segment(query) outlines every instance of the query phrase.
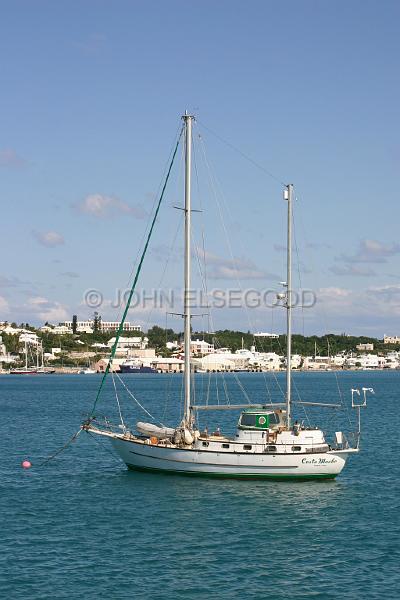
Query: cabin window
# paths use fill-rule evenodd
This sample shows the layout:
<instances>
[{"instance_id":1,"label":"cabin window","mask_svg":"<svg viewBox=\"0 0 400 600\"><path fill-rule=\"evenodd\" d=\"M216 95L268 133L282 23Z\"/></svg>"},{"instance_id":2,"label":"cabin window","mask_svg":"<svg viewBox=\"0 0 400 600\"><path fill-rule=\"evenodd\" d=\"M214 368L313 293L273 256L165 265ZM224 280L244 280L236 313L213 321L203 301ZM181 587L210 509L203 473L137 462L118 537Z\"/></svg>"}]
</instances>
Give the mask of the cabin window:
<instances>
[{"instance_id":1,"label":"cabin window","mask_svg":"<svg viewBox=\"0 0 400 600\"><path fill-rule=\"evenodd\" d=\"M202 444L202 446L207 447L209 446L209 442L205 441L203 441Z\"/></svg>"},{"instance_id":2,"label":"cabin window","mask_svg":"<svg viewBox=\"0 0 400 600\"><path fill-rule=\"evenodd\" d=\"M268 415L269 417L269 421L270 425L276 425L280 423L279 416L275 413L273 413Z\"/></svg>"},{"instance_id":3,"label":"cabin window","mask_svg":"<svg viewBox=\"0 0 400 600\"><path fill-rule=\"evenodd\" d=\"M301 451L301 446L292 446L292 451L297 452Z\"/></svg>"},{"instance_id":4,"label":"cabin window","mask_svg":"<svg viewBox=\"0 0 400 600\"><path fill-rule=\"evenodd\" d=\"M256 423L256 416L255 414L251 414L243 413L241 417L241 425L245 426L254 427L255 427Z\"/></svg>"},{"instance_id":5,"label":"cabin window","mask_svg":"<svg viewBox=\"0 0 400 600\"><path fill-rule=\"evenodd\" d=\"M241 425L247 427L252 427L260 429L267 429L269 426L269 420L270 414L263 414L243 413L241 419Z\"/></svg>"},{"instance_id":6,"label":"cabin window","mask_svg":"<svg viewBox=\"0 0 400 600\"><path fill-rule=\"evenodd\" d=\"M273 445L270 445L266 447L265 451L268 452L273 452L271 453L277 452L277 447Z\"/></svg>"},{"instance_id":7,"label":"cabin window","mask_svg":"<svg viewBox=\"0 0 400 600\"><path fill-rule=\"evenodd\" d=\"M266 429L273 425L278 425L280 421L278 415L274 413L263 413L259 414L255 413L242 413L240 421L240 425L243 427L248 427L260 429Z\"/></svg>"},{"instance_id":8,"label":"cabin window","mask_svg":"<svg viewBox=\"0 0 400 600\"><path fill-rule=\"evenodd\" d=\"M252 445L244 445L243 448L245 450L250 450L252 449Z\"/></svg>"},{"instance_id":9,"label":"cabin window","mask_svg":"<svg viewBox=\"0 0 400 600\"><path fill-rule=\"evenodd\" d=\"M229 444L225 443L223 443L222 446L222 448L228 448L231 446Z\"/></svg>"}]
</instances>

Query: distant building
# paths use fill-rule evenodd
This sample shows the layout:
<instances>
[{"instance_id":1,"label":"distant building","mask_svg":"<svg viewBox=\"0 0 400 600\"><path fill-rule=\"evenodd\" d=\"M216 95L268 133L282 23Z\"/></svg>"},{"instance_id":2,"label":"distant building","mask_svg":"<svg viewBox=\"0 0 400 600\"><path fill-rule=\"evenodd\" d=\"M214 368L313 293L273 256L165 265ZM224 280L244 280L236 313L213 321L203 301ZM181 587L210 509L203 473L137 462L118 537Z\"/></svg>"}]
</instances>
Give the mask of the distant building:
<instances>
[{"instance_id":1,"label":"distant building","mask_svg":"<svg viewBox=\"0 0 400 600\"><path fill-rule=\"evenodd\" d=\"M52 333L59 335L63 335L72 334L72 328L69 327L65 325L57 325L59 326L54 326L52 330Z\"/></svg>"},{"instance_id":2,"label":"distant building","mask_svg":"<svg viewBox=\"0 0 400 600\"><path fill-rule=\"evenodd\" d=\"M95 363L94 368L97 372L103 372L106 370L109 360L108 358L103 358L101 359ZM127 359L123 358L114 358L110 367L110 372L119 372L120 368L120 365Z\"/></svg>"},{"instance_id":3,"label":"distant building","mask_svg":"<svg viewBox=\"0 0 400 600\"><path fill-rule=\"evenodd\" d=\"M400 344L400 336L388 336L384 335L384 344Z\"/></svg>"},{"instance_id":4,"label":"distant building","mask_svg":"<svg viewBox=\"0 0 400 600\"><path fill-rule=\"evenodd\" d=\"M40 331L44 333L48 333L53 332L54 326L44 325L39 328L39 332Z\"/></svg>"},{"instance_id":5,"label":"distant building","mask_svg":"<svg viewBox=\"0 0 400 600\"><path fill-rule=\"evenodd\" d=\"M204 355L211 354L215 352L214 344L210 344L206 341L197 339L198 340L191 340L190 344L190 348L191 354L198 355Z\"/></svg>"},{"instance_id":6,"label":"distant building","mask_svg":"<svg viewBox=\"0 0 400 600\"><path fill-rule=\"evenodd\" d=\"M180 348L180 344L176 341L177 342L166 342L166 348L169 350L174 350Z\"/></svg>"},{"instance_id":7,"label":"distant building","mask_svg":"<svg viewBox=\"0 0 400 600\"><path fill-rule=\"evenodd\" d=\"M25 343L36 345L38 344L38 337L36 333L27 331L23 331L20 336L19 338L19 342L23 343L27 342Z\"/></svg>"},{"instance_id":8,"label":"distant building","mask_svg":"<svg viewBox=\"0 0 400 600\"><path fill-rule=\"evenodd\" d=\"M117 331L120 325L120 321L106 321L100 320L99 324L101 332L108 332ZM94 330L94 319L83 321L76 321L77 332L81 332L92 333ZM127 332L130 331L141 332L141 325L135 325L127 321L123 324L123 331ZM72 331L73 320L60 323L59 322L59 326L65 326Z\"/></svg>"},{"instance_id":9,"label":"distant building","mask_svg":"<svg viewBox=\"0 0 400 600\"><path fill-rule=\"evenodd\" d=\"M278 339L279 337L279 335L277 334L265 332L256 332L258 333L254 333L254 337L261 337L273 339Z\"/></svg>"},{"instance_id":10,"label":"distant building","mask_svg":"<svg viewBox=\"0 0 400 600\"><path fill-rule=\"evenodd\" d=\"M356 346L356 349L359 351L372 351L374 348L374 344L372 343L361 343Z\"/></svg>"},{"instance_id":11,"label":"distant building","mask_svg":"<svg viewBox=\"0 0 400 600\"><path fill-rule=\"evenodd\" d=\"M14 328L13 326L5 324L5 325L0 328L3 334L16 335L26 331L28 331L22 328Z\"/></svg>"},{"instance_id":12,"label":"distant building","mask_svg":"<svg viewBox=\"0 0 400 600\"><path fill-rule=\"evenodd\" d=\"M148 343L148 338L143 338L139 336L133 337L120 337L118 341L118 346L116 347L123 349L128 348L137 348L146 347ZM112 348L115 342L116 337L112 337L107 343L108 347Z\"/></svg>"},{"instance_id":13,"label":"distant building","mask_svg":"<svg viewBox=\"0 0 400 600\"><path fill-rule=\"evenodd\" d=\"M177 358L170 358L158 357L151 361L153 367L159 372L183 372L184 368L184 360Z\"/></svg>"}]
</instances>

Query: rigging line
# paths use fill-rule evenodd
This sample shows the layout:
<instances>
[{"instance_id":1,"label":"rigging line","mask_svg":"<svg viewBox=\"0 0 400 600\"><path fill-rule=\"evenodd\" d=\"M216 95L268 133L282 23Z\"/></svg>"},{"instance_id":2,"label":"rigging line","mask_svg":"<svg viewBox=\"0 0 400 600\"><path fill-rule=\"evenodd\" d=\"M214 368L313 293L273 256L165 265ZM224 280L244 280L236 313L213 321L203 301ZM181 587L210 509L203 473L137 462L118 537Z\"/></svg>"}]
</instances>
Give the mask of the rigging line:
<instances>
[{"instance_id":1,"label":"rigging line","mask_svg":"<svg viewBox=\"0 0 400 600\"><path fill-rule=\"evenodd\" d=\"M221 404L220 403L219 398L218 383L217 376L215 376L216 392L217 405Z\"/></svg>"},{"instance_id":2,"label":"rigging line","mask_svg":"<svg viewBox=\"0 0 400 600\"><path fill-rule=\"evenodd\" d=\"M178 235L181 230L184 218L183 211L178 222L177 227L170 247L169 252L167 259L164 264L163 270L159 280L157 289L160 290L165 278L166 272L171 261L172 260L173 252L175 248L176 242ZM147 330L153 314L155 310L155 306L153 305L148 315L147 319L145 323L145 330ZM160 298L160 309L161 307L161 295Z\"/></svg>"},{"instance_id":3,"label":"rigging line","mask_svg":"<svg viewBox=\"0 0 400 600\"><path fill-rule=\"evenodd\" d=\"M207 391L206 402L205 404L208 406L209 404L210 395L211 377L211 372L208 373Z\"/></svg>"},{"instance_id":4,"label":"rigging line","mask_svg":"<svg viewBox=\"0 0 400 600\"><path fill-rule=\"evenodd\" d=\"M170 175L184 127L182 126L172 157L167 174L154 215L151 225L135 276L126 304L125 309L116 334L116 337L106 369L103 376L92 408L91 415L93 418L95 409L103 387L106 378L115 355L119 339L123 330L123 326L125 321L141 270L151 237L159 212L161 204Z\"/></svg>"},{"instance_id":5,"label":"rigging line","mask_svg":"<svg viewBox=\"0 0 400 600\"><path fill-rule=\"evenodd\" d=\"M205 242L205 237L204 230L205 232L203 213L204 215L204 207L202 199L202 195L200 192L200 184L197 163L196 159L196 155L197 154L193 153L194 159L196 178L199 197L199 201L201 213L201 221L202 225L201 230L202 245L203 261L203 272L202 276L204 281L204 287L206 296L208 299L208 289L206 257ZM208 315L208 330L210 330L210 315ZM199 133L198 137L201 141L201 136Z\"/></svg>"},{"instance_id":6,"label":"rigging line","mask_svg":"<svg viewBox=\"0 0 400 600\"><path fill-rule=\"evenodd\" d=\"M294 238L295 251L297 260L297 264L298 276L300 288L301 290L303 289L300 268L299 250L298 248L296 230L296 226L294 216L294 211L292 211L293 236ZM301 302L301 306L302 324L303 338L305 335L305 328L304 307L303 302Z\"/></svg>"},{"instance_id":7,"label":"rigging line","mask_svg":"<svg viewBox=\"0 0 400 600\"><path fill-rule=\"evenodd\" d=\"M52 460L58 455L69 447L76 439L79 435L81 433L82 429L80 428L65 444L54 453L47 458L38 465L38 467L44 466L46 464Z\"/></svg>"},{"instance_id":8,"label":"rigging line","mask_svg":"<svg viewBox=\"0 0 400 600\"><path fill-rule=\"evenodd\" d=\"M237 262L234 257L231 244L229 238L224 220L222 211L220 203L218 200L216 189L218 181L214 182L210 166L205 153L205 147L204 143L201 138L202 144L201 144L203 153L204 161L209 172L210 181L212 185L213 193L218 209L222 225L230 254L233 265L234 264L237 283L240 289L244 289L238 277L238 273L239 271ZM253 322L252 324L248 310L246 306L245 311L250 329L254 329ZM229 212L227 204L221 190L220 191L221 196L227 212ZM277 378L276 380L277 384L283 395L285 395L279 384ZM265 374L264 379L265 381Z\"/></svg>"},{"instance_id":9,"label":"rigging line","mask_svg":"<svg viewBox=\"0 0 400 600\"><path fill-rule=\"evenodd\" d=\"M249 404L251 403L251 401L245 389L240 381L238 376L237 373L234 373L234 377L238 385L246 399Z\"/></svg>"},{"instance_id":10,"label":"rigging line","mask_svg":"<svg viewBox=\"0 0 400 600\"><path fill-rule=\"evenodd\" d=\"M220 188L219 183L212 171L205 152L205 145L201 137L200 138L202 142L201 146L203 154L204 161L209 173L210 182L215 202L216 202L221 223L224 233L226 242L234 269L235 278L238 286L241 291L243 290L243 286L239 278L239 269L237 261L233 254L232 247L223 215L222 206L218 199L217 188L219 189L219 193L221 196L222 201L228 214L229 214L229 210L228 205ZM248 307L245 305L244 310L248 323L249 329L255 329L251 319Z\"/></svg>"},{"instance_id":11,"label":"rigging line","mask_svg":"<svg viewBox=\"0 0 400 600\"><path fill-rule=\"evenodd\" d=\"M225 394L226 402L226 404L230 405L230 400L227 387L226 381L223 373L222 381Z\"/></svg>"},{"instance_id":12,"label":"rigging line","mask_svg":"<svg viewBox=\"0 0 400 600\"><path fill-rule=\"evenodd\" d=\"M106 444L101 443L99 439L98 439L94 436L88 431L86 431L86 432L92 440L96 442L101 448L112 456L114 460L121 464L121 461L115 456L111 450L104 445Z\"/></svg>"},{"instance_id":13,"label":"rigging line","mask_svg":"<svg viewBox=\"0 0 400 600\"><path fill-rule=\"evenodd\" d=\"M128 394L137 404L151 419L158 422L164 427L164 425L161 421L157 421L157 420L137 399L129 389L121 378L118 374L119 373L115 373L115 374L127 392Z\"/></svg>"},{"instance_id":14,"label":"rigging line","mask_svg":"<svg viewBox=\"0 0 400 600\"><path fill-rule=\"evenodd\" d=\"M158 285L158 288L161 289L168 267L172 259L175 248L178 235L181 230L184 219L184 211L177 211L180 213L180 217L177 221L177 226L168 251L168 256L163 268ZM184 147L182 147L182 151L180 157L180 161L178 169L179 173L177 179L181 178L181 172L183 171L183 167L185 159ZM147 318L145 325L145 329L148 328L151 318L154 313L155 308L156 307L152 306ZM179 196L178 189L178 185L176 182L176 191L173 193L177 196Z\"/></svg>"},{"instance_id":15,"label":"rigging line","mask_svg":"<svg viewBox=\"0 0 400 600\"><path fill-rule=\"evenodd\" d=\"M240 281L238 276L239 270L237 262L233 254L233 252L223 215L221 204L218 199L216 182L214 180L210 165L207 159L205 151L204 142L201 145L204 161L209 173L210 182L215 202L216 202L221 223L224 233L226 242L234 269L235 276L237 284L240 290L243 290L243 287ZM245 307L245 312L248 322L250 329L253 329L253 325L251 322L249 314L247 307ZM224 197L220 191L222 199Z\"/></svg>"},{"instance_id":16,"label":"rigging line","mask_svg":"<svg viewBox=\"0 0 400 600\"><path fill-rule=\"evenodd\" d=\"M225 144L233 150L239 153L240 155L251 163L281 185L281 186L286 187L286 184L280 179L273 174L242 151L226 140L224 139L215 132L209 128L202 122L198 121L201 126L208 131L223 143Z\"/></svg>"},{"instance_id":17,"label":"rigging line","mask_svg":"<svg viewBox=\"0 0 400 600\"><path fill-rule=\"evenodd\" d=\"M126 426L123 419L120 403L116 387L115 382L114 372L112 372L111 375L117 402L118 408L118 410L122 426L126 429Z\"/></svg>"},{"instance_id":18,"label":"rigging line","mask_svg":"<svg viewBox=\"0 0 400 600\"><path fill-rule=\"evenodd\" d=\"M350 412L348 407L344 400L343 393L341 389L339 379L336 370L333 370L336 383L339 398L342 405L345 409L348 421L352 426L352 420L350 416ZM318 272L317 271L312 251L312 247L309 243L307 233L304 222L302 218L302 211L299 211L300 219L300 225L302 229L304 238L309 247L312 266L314 273ZM319 301L320 309L319 313L322 318L324 326L326 331L328 331L327 324L327 316L324 303L323 301ZM297 195L297 201L300 202L303 201Z\"/></svg>"},{"instance_id":19,"label":"rigging line","mask_svg":"<svg viewBox=\"0 0 400 600\"><path fill-rule=\"evenodd\" d=\"M162 178L159 184L156 192L154 198L151 210L148 216L146 225L144 229L143 234L138 247L137 253L132 266L129 276L126 281L125 287L128 287L132 279L140 254L141 249L146 238L146 233L148 232L151 222L151 216L155 209L164 178L166 175L168 166L170 162L173 152L175 146L173 145L168 158L164 167L163 174ZM176 143L175 140L180 139L180 131L182 126L180 125L174 137L174 144ZM120 306L118 312L117 319L118 321L122 312L122 306Z\"/></svg>"}]
</instances>

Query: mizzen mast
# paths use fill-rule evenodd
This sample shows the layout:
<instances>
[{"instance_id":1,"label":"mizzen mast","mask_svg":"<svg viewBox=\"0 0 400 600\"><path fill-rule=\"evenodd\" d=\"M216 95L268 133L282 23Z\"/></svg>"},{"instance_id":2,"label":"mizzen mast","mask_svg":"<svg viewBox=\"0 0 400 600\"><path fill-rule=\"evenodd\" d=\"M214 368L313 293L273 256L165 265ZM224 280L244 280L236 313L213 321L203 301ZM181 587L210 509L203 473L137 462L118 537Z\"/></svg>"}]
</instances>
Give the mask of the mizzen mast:
<instances>
[{"instance_id":1,"label":"mizzen mast","mask_svg":"<svg viewBox=\"0 0 400 600\"><path fill-rule=\"evenodd\" d=\"M291 370L292 338L292 205L293 185L288 183L284 191L284 199L288 201L287 224L287 265L286 298L287 320L287 357L286 380L286 420L287 428L290 429L291 425Z\"/></svg>"}]
</instances>

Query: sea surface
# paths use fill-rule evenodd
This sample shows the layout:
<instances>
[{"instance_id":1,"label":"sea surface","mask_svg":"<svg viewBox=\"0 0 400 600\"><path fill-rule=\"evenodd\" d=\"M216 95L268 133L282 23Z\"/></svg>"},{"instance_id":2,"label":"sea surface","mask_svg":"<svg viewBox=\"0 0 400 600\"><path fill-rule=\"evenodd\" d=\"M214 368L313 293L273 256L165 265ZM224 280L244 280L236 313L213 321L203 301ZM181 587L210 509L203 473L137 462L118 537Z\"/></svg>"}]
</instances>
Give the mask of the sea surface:
<instances>
[{"instance_id":1,"label":"sea surface","mask_svg":"<svg viewBox=\"0 0 400 600\"><path fill-rule=\"evenodd\" d=\"M67 443L92 407L100 375L77 375L0 376L1 516L0 545L0 598L9 599L175 599L323 599L391 599L400 597L399 507L400 501L400 372L295 373L295 398L336 402L342 397L347 409L340 412L330 409L296 410L296 418L334 430L354 430L355 415L350 406L350 387L373 387L376 395L368 397L368 407L362 411L362 450L335 481L287 482L219 480L129 472L107 445L83 433L51 462L41 463ZM196 375L196 402L244 402L247 394L251 401L282 400L283 375L243 374ZM181 412L182 375L125 375L123 380L148 411L167 425L174 425ZM224 432L233 432L238 415L236 411L201 414L200 427L221 427ZM113 386L109 379L95 411L119 422ZM149 419L116 381L120 401L127 423ZM33 465L28 471L20 468L23 459L29 459Z\"/></svg>"}]
</instances>

